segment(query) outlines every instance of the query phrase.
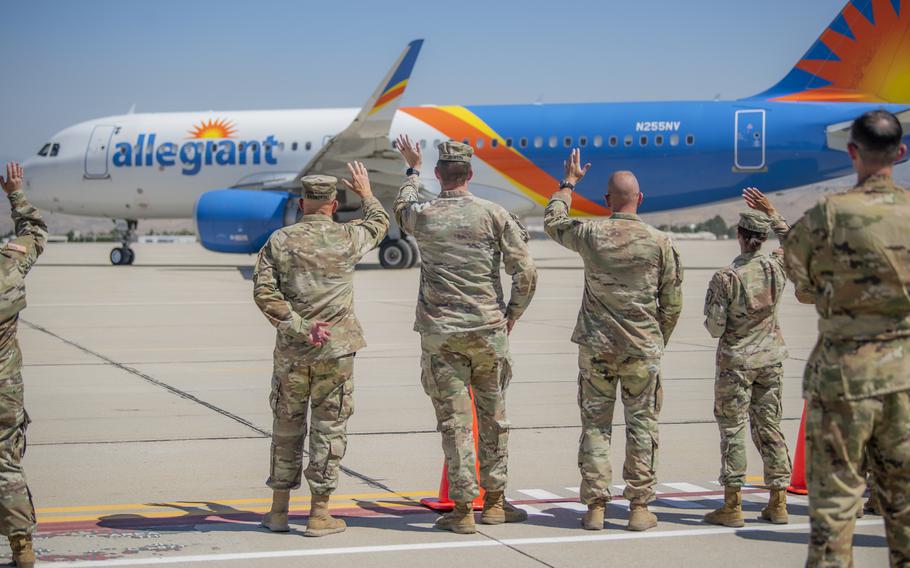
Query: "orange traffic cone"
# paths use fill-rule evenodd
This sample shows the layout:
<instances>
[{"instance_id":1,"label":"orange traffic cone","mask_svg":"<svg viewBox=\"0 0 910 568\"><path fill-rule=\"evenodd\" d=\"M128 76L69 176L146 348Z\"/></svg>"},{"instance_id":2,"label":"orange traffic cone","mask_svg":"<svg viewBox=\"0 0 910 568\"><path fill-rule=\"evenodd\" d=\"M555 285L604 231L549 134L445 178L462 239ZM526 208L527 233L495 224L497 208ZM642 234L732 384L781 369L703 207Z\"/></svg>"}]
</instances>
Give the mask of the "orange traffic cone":
<instances>
[{"instance_id":1,"label":"orange traffic cone","mask_svg":"<svg viewBox=\"0 0 910 568\"><path fill-rule=\"evenodd\" d=\"M447 476L447 464L444 458L442 475L437 498L425 498L420 500L421 504L435 511L451 511L454 507L454 502L449 497L449 484ZM479 452L478 425L476 406L474 404L474 400L473 389L469 388L469 394L471 399L473 412L473 427L472 427L475 449L475 463L477 479L479 485ZM473 506L474 510L483 510L484 489L480 487L480 494L473 502Z\"/></svg>"},{"instance_id":2,"label":"orange traffic cone","mask_svg":"<svg viewBox=\"0 0 910 568\"><path fill-rule=\"evenodd\" d=\"M801 495L808 494L805 472L805 432L806 410L806 404L804 404L804 409L802 415L798 436L796 450L794 456L794 465L791 476L791 481L790 485L787 489L788 492Z\"/></svg>"}]
</instances>

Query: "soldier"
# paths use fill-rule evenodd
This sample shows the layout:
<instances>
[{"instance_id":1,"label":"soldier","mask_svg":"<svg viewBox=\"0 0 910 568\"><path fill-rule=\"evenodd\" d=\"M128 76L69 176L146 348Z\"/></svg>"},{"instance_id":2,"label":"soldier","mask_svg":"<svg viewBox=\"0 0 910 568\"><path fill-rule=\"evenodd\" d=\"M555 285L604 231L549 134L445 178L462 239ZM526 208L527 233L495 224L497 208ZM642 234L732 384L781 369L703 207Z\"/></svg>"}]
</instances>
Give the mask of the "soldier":
<instances>
[{"instance_id":1,"label":"soldier","mask_svg":"<svg viewBox=\"0 0 910 568\"><path fill-rule=\"evenodd\" d=\"M738 240L741 251L731 265L715 273L708 288L704 309L705 325L712 337L719 338L716 356L717 372L715 386L714 414L720 430L721 466L719 482L725 488L725 502L721 508L704 516L706 522L731 527L744 527L741 489L745 481L746 465L745 430L749 421L753 441L764 462L764 479L771 491L769 503L761 512L761 518L776 524L787 524L786 489L791 475L791 464L785 440L780 427L783 362L788 356L777 317L777 310L785 284L783 249L777 249L769 257L759 252L771 228L782 238L790 228L767 198L754 187L744 190L745 203L758 211L742 212L738 228Z\"/></svg>"},{"instance_id":2,"label":"soldier","mask_svg":"<svg viewBox=\"0 0 910 568\"><path fill-rule=\"evenodd\" d=\"M272 508L260 524L276 532L288 532L288 510L290 491L300 487L303 445L307 430L307 411L312 411L309 447L309 465L304 473L311 489L311 507L305 536L323 536L345 531L344 520L333 518L328 511L328 499L337 486L339 466L346 449L346 424L353 411L353 368L355 353L366 346L361 327L353 311L353 277L356 263L383 239L388 230L389 218L379 200L373 196L367 172L360 162L348 164L353 180L343 180L346 186L361 197L363 202L363 221L344 224L335 223L331 217L337 208L335 177L318 175L303 177L302 217L298 223L275 231L260 252L254 274L254 299L259 308L277 330L270 404L274 415L271 451L271 469L267 485L273 489Z\"/></svg>"},{"instance_id":3,"label":"soldier","mask_svg":"<svg viewBox=\"0 0 910 568\"><path fill-rule=\"evenodd\" d=\"M19 312L26 307L25 276L43 251L47 236L47 228L37 209L29 204L22 190L23 169L18 163L8 163L6 179L0 176L0 185L10 201L16 236L0 250L2 295L0 299L0 394L0 534L9 537L13 563L20 568L33 567L36 560L32 542L32 535L36 527L35 511L21 462L26 448L26 430L30 420L24 408L21 354L16 336Z\"/></svg>"},{"instance_id":4,"label":"soldier","mask_svg":"<svg viewBox=\"0 0 910 568\"><path fill-rule=\"evenodd\" d=\"M559 244L580 254L585 265L585 290L572 341L579 345L579 400L582 427L578 461L582 479L580 491L581 500L589 507L582 521L584 529L603 530L605 503L611 500L612 473L609 457L617 385L621 388L626 424L626 456L623 473L626 484L624 495L630 502L629 530L642 531L657 526L656 516L647 509L655 497L658 432L657 422L663 395L660 377L660 358L682 310L682 269L677 251L667 235L644 223L635 213L643 198L634 174L619 170L610 177L606 202L613 212L611 218L582 220L569 217L573 191L589 170L591 164L581 165L580 150L574 149L565 164L565 178L545 209L545 232Z\"/></svg>"},{"instance_id":5,"label":"soldier","mask_svg":"<svg viewBox=\"0 0 910 568\"><path fill-rule=\"evenodd\" d=\"M865 113L853 123L847 148L858 178L858 185L846 193L824 197L795 224L784 242L786 271L805 299L813 299L819 316L819 339L807 363L803 388L807 400L806 435L807 478L811 530L807 566L852 566L852 538L856 515L866 486L864 461L866 457L877 502L884 519L892 566L910 566L910 359L910 229L910 192L895 185L892 176L893 164L906 155L901 124L895 116L883 110Z\"/></svg>"},{"instance_id":6,"label":"soldier","mask_svg":"<svg viewBox=\"0 0 910 568\"><path fill-rule=\"evenodd\" d=\"M480 485L486 490L481 522L488 524L524 521L528 514L505 501L509 425L505 409L505 392L511 378L508 335L531 301L536 287L537 273L527 245L528 235L517 219L497 204L475 197L468 191L473 150L469 145L449 140L440 144L435 174L443 190L437 199L418 205L419 170L422 164L421 150L405 135L395 142L408 164L407 178L393 207L400 227L416 238L422 257L420 290L418 299L415 328L421 335L422 386L434 405L446 461L450 495L455 503L453 511L437 519L435 527L464 535L476 532L472 502L478 495L472 426L472 401L468 390L472 388L479 429ZM506 305L500 280L500 260L512 278L511 295Z\"/></svg>"}]
</instances>

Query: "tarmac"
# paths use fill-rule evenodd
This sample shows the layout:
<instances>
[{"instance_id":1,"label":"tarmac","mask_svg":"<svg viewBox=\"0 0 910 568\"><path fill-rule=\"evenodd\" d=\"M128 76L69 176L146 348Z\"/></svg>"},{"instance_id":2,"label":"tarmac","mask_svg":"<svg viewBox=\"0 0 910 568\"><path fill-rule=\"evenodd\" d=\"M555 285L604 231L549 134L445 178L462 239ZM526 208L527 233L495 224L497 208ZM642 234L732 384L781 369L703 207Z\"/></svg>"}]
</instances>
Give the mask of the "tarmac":
<instances>
[{"instance_id":1,"label":"tarmac","mask_svg":"<svg viewBox=\"0 0 910 568\"><path fill-rule=\"evenodd\" d=\"M530 243L540 271L538 294L511 336L514 372L507 403L511 422L509 498L530 512L527 524L480 526L476 535L454 535L431 528L436 515L420 505L419 498L436 495L443 459L432 406L419 384L419 338L412 330L419 270L382 271L373 252L356 274L356 309L370 343L355 359L355 403L343 473L332 507L350 526L345 533L318 539L303 538L309 496L305 485L292 496L291 534L271 534L257 525L268 504L271 355L275 332L252 302L251 274L254 257L213 254L194 244L139 244L135 267L112 267L106 259L110 244L51 244L27 279L29 307L21 314L19 336L25 359L26 406L32 418L25 464L40 521L35 544L41 561L67 567L136 566L373 566L432 565L436 568L477 564L502 567L669 566L803 566L808 535L807 500L790 497L791 524L774 526L756 519L767 496L759 456L750 444L745 528L730 529L703 524L702 516L719 505L719 437L713 414L714 342L702 326L704 296L711 274L737 255L735 241L679 242L685 269L684 312L663 361L664 406L660 418L658 527L640 534L624 530L628 507L621 498L624 431L621 408L615 415L613 480L618 498L608 506L606 531L581 530L577 461L579 415L576 399L577 349L570 339L582 293L583 274L578 257L546 240ZM785 364L783 428L793 454L802 408L800 390L803 367L817 336L814 308L797 304L789 286L779 314L791 355ZM867 516L857 525L854 553L857 566L886 566L887 550L881 517ZM0 563L9 559L5 541L0 543Z\"/></svg>"}]
</instances>

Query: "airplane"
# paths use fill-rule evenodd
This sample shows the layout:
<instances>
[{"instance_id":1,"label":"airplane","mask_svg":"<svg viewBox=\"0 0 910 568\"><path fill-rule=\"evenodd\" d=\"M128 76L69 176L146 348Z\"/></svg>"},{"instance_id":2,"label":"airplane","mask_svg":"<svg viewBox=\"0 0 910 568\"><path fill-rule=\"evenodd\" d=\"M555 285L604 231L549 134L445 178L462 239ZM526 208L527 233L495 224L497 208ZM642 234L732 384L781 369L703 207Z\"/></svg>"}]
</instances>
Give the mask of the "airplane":
<instances>
[{"instance_id":1,"label":"airplane","mask_svg":"<svg viewBox=\"0 0 910 568\"><path fill-rule=\"evenodd\" d=\"M850 0L783 80L760 94L733 101L707 101L399 107L424 40L411 41L362 108L124 114L87 121L56 133L25 165L27 191L32 202L45 210L128 221L121 245L110 252L112 265L133 264L135 255L130 246L141 218L195 218L200 244L213 251L255 254L274 230L297 221L301 176L317 173L346 176L345 162L356 160L366 163L376 195L389 209L403 180L404 162L391 144L397 134L406 132L424 148L427 163L434 163L439 140L463 140L475 147L473 193L496 202L520 217L540 215L562 176L563 161L570 148L581 147L585 159L595 165L573 201L573 216L610 215L601 198L609 174L618 168L634 171L646 195L641 212L682 208L735 198L746 185L774 192L852 174L846 147L851 120L870 109L884 108L898 115L910 135L910 0ZM405 268L415 265L419 251L394 223L378 257L385 268ZM342 189L338 219L356 219L360 200ZM430 199L440 191L431 168L421 173L422 198Z\"/></svg>"}]
</instances>

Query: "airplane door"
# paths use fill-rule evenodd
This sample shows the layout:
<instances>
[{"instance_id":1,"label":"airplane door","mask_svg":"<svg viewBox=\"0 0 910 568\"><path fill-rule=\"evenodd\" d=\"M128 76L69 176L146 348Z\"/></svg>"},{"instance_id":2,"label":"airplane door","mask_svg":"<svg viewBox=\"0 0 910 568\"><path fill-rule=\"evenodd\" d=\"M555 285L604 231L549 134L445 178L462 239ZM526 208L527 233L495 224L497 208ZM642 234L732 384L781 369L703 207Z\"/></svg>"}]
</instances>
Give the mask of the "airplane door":
<instances>
[{"instance_id":1,"label":"airplane door","mask_svg":"<svg viewBox=\"0 0 910 568\"><path fill-rule=\"evenodd\" d=\"M85 158L85 178L108 178L108 166L110 150L110 142L116 127L107 125L98 125L94 129L89 140Z\"/></svg>"},{"instance_id":2,"label":"airplane door","mask_svg":"<svg viewBox=\"0 0 910 568\"><path fill-rule=\"evenodd\" d=\"M760 170L765 168L766 159L765 148L765 110L740 110L735 112L734 166L736 170Z\"/></svg>"}]
</instances>

